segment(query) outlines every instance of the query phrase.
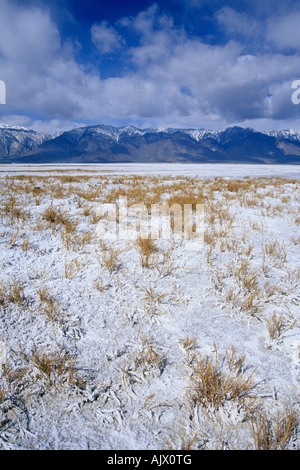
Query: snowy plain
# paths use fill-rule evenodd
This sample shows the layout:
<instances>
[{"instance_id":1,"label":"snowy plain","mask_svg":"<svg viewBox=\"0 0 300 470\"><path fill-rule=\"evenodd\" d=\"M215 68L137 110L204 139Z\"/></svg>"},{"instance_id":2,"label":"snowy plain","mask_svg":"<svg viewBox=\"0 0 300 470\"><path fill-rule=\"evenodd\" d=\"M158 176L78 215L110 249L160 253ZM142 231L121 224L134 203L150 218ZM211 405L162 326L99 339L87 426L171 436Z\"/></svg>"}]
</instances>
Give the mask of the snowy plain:
<instances>
[{"instance_id":1,"label":"snowy plain","mask_svg":"<svg viewBox=\"0 0 300 470\"><path fill-rule=\"evenodd\" d=\"M300 165L171 165L117 164L113 165L0 165L0 358L2 365L0 380L0 449L256 449L259 417L268 416L273 447L280 447L275 428L292 409L297 422L299 418L300 344ZM143 265L136 245L129 240L119 240L109 247L97 239L97 208L101 202L114 201L118 191L149 202L159 186L161 196L204 202L205 220L204 243L196 249L189 241L156 240L156 251L148 264ZM221 404L194 398L192 389L199 360L216 365L221 378L238 370L235 380L254 383L241 397L226 396ZM300 449L299 426L295 425L284 447L290 449ZM110 265L107 259L111 252L117 257Z\"/></svg>"},{"instance_id":2,"label":"snowy plain","mask_svg":"<svg viewBox=\"0 0 300 470\"><path fill-rule=\"evenodd\" d=\"M300 165L237 164L174 164L164 163L158 164L136 163L130 163L122 164L117 163L113 164L87 164L83 165L77 164L61 164L63 165L49 164L38 165L30 164L23 165L17 164L6 165L0 163L0 172L6 174L18 172L27 173L38 173L42 170L45 171L48 169L52 171L56 169L63 170L74 171L79 170L82 172L97 171L106 173L119 174L155 175L190 176L205 178L224 177L234 178L247 177L271 177L300 178Z\"/></svg>"}]
</instances>

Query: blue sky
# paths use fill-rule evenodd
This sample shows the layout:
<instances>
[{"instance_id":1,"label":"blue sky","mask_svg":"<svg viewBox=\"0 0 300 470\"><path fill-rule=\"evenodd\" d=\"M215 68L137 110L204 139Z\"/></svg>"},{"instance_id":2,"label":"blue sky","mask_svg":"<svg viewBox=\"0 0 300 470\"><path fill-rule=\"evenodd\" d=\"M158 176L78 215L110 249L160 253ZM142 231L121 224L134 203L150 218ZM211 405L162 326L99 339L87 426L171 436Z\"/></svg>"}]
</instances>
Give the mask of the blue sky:
<instances>
[{"instance_id":1,"label":"blue sky","mask_svg":"<svg viewBox=\"0 0 300 470\"><path fill-rule=\"evenodd\" d=\"M292 103L292 82L300 78L300 2L287 0L234 0L226 2L211 0L116 1L66 0L0 0L0 79L6 82L6 105L0 105L0 123L19 125L52 133L82 125L97 124L125 125L130 124L140 127L175 127L221 129L233 125L263 129L300 128L300 106Z\"/></svg>"}]
</instances>

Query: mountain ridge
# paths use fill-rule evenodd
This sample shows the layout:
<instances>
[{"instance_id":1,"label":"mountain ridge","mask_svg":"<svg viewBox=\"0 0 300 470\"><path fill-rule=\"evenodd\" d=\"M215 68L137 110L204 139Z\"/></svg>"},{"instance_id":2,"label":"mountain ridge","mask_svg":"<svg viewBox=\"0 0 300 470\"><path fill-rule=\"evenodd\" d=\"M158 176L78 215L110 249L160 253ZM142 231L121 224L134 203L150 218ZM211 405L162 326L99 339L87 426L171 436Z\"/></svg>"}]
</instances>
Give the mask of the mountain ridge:
<instances>
[{"instance_id":1,"label":"mountain ridge","mask_svg":"<svg viewBox=\"0 0 300 470\"><path fill-rule=\"evenodd\" d=\"M141 162L148 163L168 162L205 163L287 163L300 164L300 130L295 129L260 131L247 127L232 126L221 130L169 128L147 128L143 129L130 125L119 127L104 124L77 127L67 131L59 132L53 135L22 127L0 124L0 163L126 163L130 162L135 163Z\"/></svg>"}]
</instances>

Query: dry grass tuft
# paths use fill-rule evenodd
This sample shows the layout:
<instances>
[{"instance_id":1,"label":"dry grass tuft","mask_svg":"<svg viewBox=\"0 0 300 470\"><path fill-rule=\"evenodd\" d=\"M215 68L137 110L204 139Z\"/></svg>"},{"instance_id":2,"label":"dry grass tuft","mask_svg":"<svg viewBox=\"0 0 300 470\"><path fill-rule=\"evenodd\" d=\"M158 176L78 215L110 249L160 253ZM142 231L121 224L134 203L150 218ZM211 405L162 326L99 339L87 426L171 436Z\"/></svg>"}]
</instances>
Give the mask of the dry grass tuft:
<instances>
[{"instance_id":1,"label":"dry grass tuft","mask_svg":"<svg viewBox=\"0 0 300 470\"><path fill-rule=\"evenodd\" d=\"M142 289L142 291L144 295L141 300L143 300L145 305L145 309L150 318L157 318L157 316L166 313L166 311L164 312L160 312L159 306L163 303L163 300L175 293L173 291L160 293L150 285L149 286L149 287Z\"/></svg>"},{"instance_id":2,"label":"dry grass tuft","mask_svg":"<svg viewBox=\"0 0 300 470\"><path fill-rule=\"evenodd\" d=\"M49 353L44 352L40 352L36 349L31 356L31 360L33 364L51 384L55 382L57 378L65 377L69 383L73 377L74 371L74 367L73 365L74 361L73 357L66 353L61 350L61 351Z\"/></svg>"},{"instance_id":3,"label":"dry grass tuft","mask_svg":"<svg viewBox=\"0 0 300 470\"><path fill-rule=\"evenodd\" d=\"M121 266L120 255L121 251L112 247L106 248L106 251L103 252L102 257L102 262L105 267L109 272L111 274L118 271L119 270Z\"/></svg>"},{"instance_id":4,"label":"dry grass tuft","mask_svg":"<svg viewBox=\"0 0 300 470\"><path fill-rule=\"evenodd\" d=\"M140 254L142 267L149 267L151 258L153 257L154 253L158 252L157 251L157 247L156 244L150 237L146 238L139 237L136 241L135 244Z\"/></svg>"},{"instance_id":5,"label":"dry grass tuft","mask_svg":"<svg viewBox=\"0 0 300 470\"><path fill-rule=\"evenodd\" d=\"M12 281L11 283L3 284L5 283L0 283L0 304L4 307L11 303L21 305L25 303L24 287L22 283L18 281Z\"/></svg>"},{"instance_id":6,"label":"dry grass tuft","mask_svg":"<svg viewBox=\"0 0 300 470\"><path fill-rule=\"evenodd\" d=\"M53 231L60 225L63 227L65 234L70 234L74 233L76 229L78 224L78 220L71 220L67 215L65 211L60 210L60 208L56 206L54 207L52 202L45 210L42 214L42 218L46 223L47 227L52 229Z\"/></svg>"},{"instance_id":7,"label":"dry grass tuft","mask_svg":"<svg viewBox=\"0 0 300 470\"><path fill-rule=\"evenodd\" d=\"M149 378L155 375L161 375L164 369L166 360L166 355L161 350L151 339L146 336L142 336L137 343L137 347L132 354L129 362L126 369L122 369L124 373L126 371L127 378L131 377L134 381L134 375L141 373L143 378Z\"/></svg>"},{"instance_id":8,"label":"dry grass tuft","mask_svg":"<svg viewBox=\"0 0 300 470\"><path fill-rule=\"evenodd\" d=\"M220 362L216 352L216 358L214 358L208 356L202 357L196 353L193 357L193 361L190 365L192 372L190 379L190 386L188 390L188 394L191 401L195 404L199 404L207 409L212 407L216 410L223 406L229 401L233 401L237 403L238 409L245 408L248 412L252 409L257 399L253 392L256 385L253 381L253 373L246 377L244 366L245 356L238 357L234 347L230 352L226 351L226 357Z\"/></svg>"},{"instance_id":9,"label":"dry grass tuft","mask_svg":"<svg viewBox=\"0 0 300 470\"><path fill-rule=\"evenodd\" d=\"M290 323L286 320L282 314L280 315L275 314L277 313L273 313L273 314L270 318L265 320L268 329L269 335L272 340L278 339L285 333L294 327L296 323L296 320L291 323Z\"/></svg>"},{"instance_id":10,"label":"dry grass tuft","mask_svg":"<svg viewBox=\"0 0 300 470\"><path fill-rule=\"evenodd\" d=\"M84 261L83 259L79 259L75 258L68 262L65 258L64 265L64 274L66 279L71 279L78 275L85 268L88 263L88 261Z\"/></svg>"},{"instance_id":11,"label":"dry grass tuft","mask_svg":"<svg viewBox=\"0 0 300 470\"><path fill-rule=\"evenodd\" d=\"M283 413L279 414L275 417L271 417L266 413L258 413L255 418L251 420L252 432L256 450L285 450L292 438L297 426L298 422L296 417L296 413L294 409L288 409Z\"/></svg>"},{"instance_id":12,"label":"dry grass tuft","mask_svg":"<svg viewBox=\"0 0 300 470\"><path fill-rule=\"evenodd\" d=\"M265 242L263 246L263 251L265 255L271 257L276 263L276 265L278 265L286 262L286 258L287 256L284 245L279 243L280 242L276 240L274 241Z\"/></svg>"},{"instance_id":13,"label":"dry grass tuft","mask_svg":"<svg viewBox=\"0 0 300 470\"><path fill-rule=\"evenodd\" d=\"M42 287L44 288L38 289L38 293L40 301L43 306L43 311L50 320L56 322L60 322L61 320L61 312L58 303L54 297L49 293L47 287Z\"/></svg>"}]
</instances>

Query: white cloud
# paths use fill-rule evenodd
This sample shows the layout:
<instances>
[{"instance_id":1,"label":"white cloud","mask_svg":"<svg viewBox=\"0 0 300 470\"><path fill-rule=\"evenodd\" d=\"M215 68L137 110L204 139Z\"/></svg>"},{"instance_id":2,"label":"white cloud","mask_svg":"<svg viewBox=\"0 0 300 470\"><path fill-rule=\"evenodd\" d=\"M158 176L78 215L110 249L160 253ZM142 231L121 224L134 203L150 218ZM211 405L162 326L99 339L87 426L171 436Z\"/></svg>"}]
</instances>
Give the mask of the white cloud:
<instances>
[{"instance_id":1,"label":"white cloud","mask_svg":"<svg viewBox=\"0 0 300 470\"><path fill-rule=\"evenodd\" d=\"M91 29L91 35L92 41L98 50L102 54L108 54L114 52L122 47L123 42L122 38L118 33L114 27L110 26L106 23L108 22L104 21L99 24L94 24Z\"/></svg>"},{"instance_id":2,"label":"white cloud","mask_svg":"<svg viewBox=\"0 0 300 470\"><path fill-rule=\"evenodd\" d=\"M176 28L170 16L161 14L158 6L153 6L133 18L123 18L118 25L134 30L140 41L125 52L128 58L126 73L103 79L90 63L87 68L76 62L72 43L63 43L57 28L48 11L40 8L16 8L6 0L1 0L0 37L0 78L7 83L7 112L14 117L15 126L17 113L24 125L25 116L31 114L42 118L28 118L28 123L44 129L47 117L51 132L61 126L84 121L106 123L121 120L156 125L173 125L193 127L223 127L239 122L266 122L297 119L298 108L291 103L291 82L299 77L300 59L298 55L260 51L245 54L238 20L239 14L231 16L231 23L227 25L227 32L234 31L236 35L235 40L229 40L223 44L207 44L197 37L188 37L184 30ZM92 38L100 53L115 52L124 42L119 32L117 22L114 27L107 23L93 25ZM250 17L243 16L243 30L249 21L255 34L262 34L262 29ZM219 24L223 23L232 10L222 8L218 15ZM287 26L284 17L279 30L283 32ZM277 38L278 45L284 47L284 39Z\"/></svg>"},{"instance_id":3,"label":"white cloud","mask_svg":"<svg viewBox=\"0 0 300 470\"><path fill-rule=\"evenodd\" d=\"M31 110L34 114L38 113L50 118L74 118L82 113L87 116L85 97L101 89L101 81L97 73L92 71L88 73L75 60L70 42L63 44L55 23L51 19L49 11L36 7L31 8L17 7L12 3L2 0L1 5L0 30L0 63L1 77L7 84L7 107L19 110L20 114L26 110Z\"/></svg>"},{"instance_id":4,"label":"white cloud","mask_svg":"<svg viewBox=\"0 0 300 470\"><path fill-rule=\"evenodd\" d=\"M229 35L236 34L248 37L252 37L260 34L261 26L259 22L249 15L243 12L239 12L228 6L224 6L216 12L216 17L219 24Z\"/></svg>"},{"instance_id":5,"label":"white cloud","mask_svg":"<svg viewBox=\"0 0 300 470\"><path fill-rule=\"evenodd\" d=\"M292 12L286 15L276 16L269 19L267 27L267 39L273 43L281 50L286 50L288 49L293 50L300 51L300 31L299 27L300 21L300 11L296 12Z\"/></svg>"},{"instance_id":6,"label":"white cloud","mask_svg":"<svg viewBox=\"0 0 300 470\"><path fill-rule=\"evenodd\" d=\"M1 0L0 30L0 53L3 58L15 63L25 63L28 68L30 67L33 72L37 69L40 71L41 67L45 67L49 59L54 57L57 51L60 47L60 39L58 31L55 24L51 21L49 12L43 11L39 8L32 8L16 7L13 3L9 3L5 0Z\"/></svg>"},{"instance_id":7,"label":"white cloud","mask_svg":"<svg viewBox=\"0 0 300 470\"><path fill-rule=\"evenodd\" d=\"M10 114L5 116L0 117L0 124L7 124L13 126L25 127L26 128L33 129L38 132L43 132L52 135L58 132L70 130L84 125L75 121L70 121L62 119L58 119L42 120L29 117L31 116Z\"/></svg>"},{"instance_id":8,"label":"white cloud","mask_svg":"<svg viewBox=\"0 0 300 470\"><path fill-rule=\"evenodd\" d=\"M157 5L153 3L153 5L137 14L137 16L133 18L127 18L127 25L140 34L143 39L150 39L154 31L154 25L159 15L159 10Z\"/></svg>"}]
</instances>

